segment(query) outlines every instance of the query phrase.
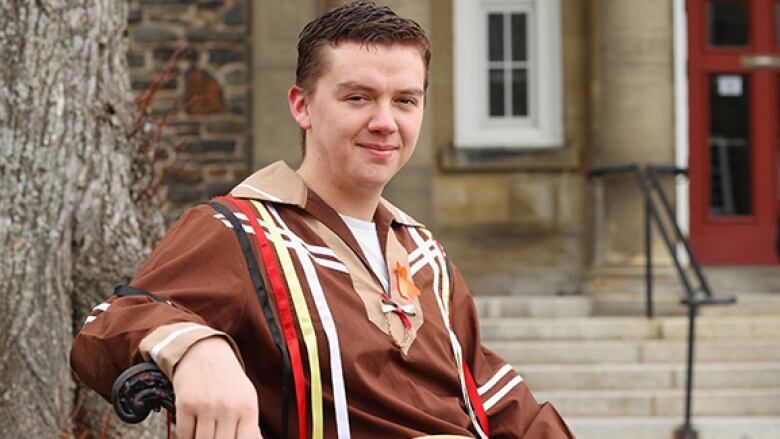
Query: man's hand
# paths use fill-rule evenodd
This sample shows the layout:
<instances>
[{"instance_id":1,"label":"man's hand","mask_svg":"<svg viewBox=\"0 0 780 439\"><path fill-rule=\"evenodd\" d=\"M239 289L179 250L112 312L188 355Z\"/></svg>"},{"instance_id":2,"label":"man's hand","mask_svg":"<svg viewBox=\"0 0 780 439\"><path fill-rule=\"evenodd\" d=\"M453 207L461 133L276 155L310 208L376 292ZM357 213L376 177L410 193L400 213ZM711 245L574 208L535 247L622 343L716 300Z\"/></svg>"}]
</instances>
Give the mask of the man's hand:
<instances>
[{"instance_id":1,"label":"man's hand","mask_svg":"<svg viewBox=\"0 0 780 439\"><path fill-rule=\"evenodd\" d=\"M220 337L209 337L192 345L178 363L173 375L173 384L176 397L176 406L177 420L176 431L178 439L257 439L261 437L258 425L258 415L257 394L228 343Z\"/></svg>"}]
</instances>

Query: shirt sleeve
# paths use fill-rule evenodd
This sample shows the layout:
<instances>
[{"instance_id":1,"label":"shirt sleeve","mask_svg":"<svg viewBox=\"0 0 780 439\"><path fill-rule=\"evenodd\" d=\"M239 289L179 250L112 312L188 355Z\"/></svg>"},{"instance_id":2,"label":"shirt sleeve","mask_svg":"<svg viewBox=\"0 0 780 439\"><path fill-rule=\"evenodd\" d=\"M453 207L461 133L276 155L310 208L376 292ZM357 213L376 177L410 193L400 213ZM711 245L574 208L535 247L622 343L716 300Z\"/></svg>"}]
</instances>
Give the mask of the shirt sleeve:
<instances>
[{"instance_id":1,"label":"shirt sleeve","mask_svg":"<svg viewBox=\"0 0 780 439\"><path fill-rule=\"evenodd\" d=\"M131 283L133 287L144 289L159 297L161 301L142 295L112 297L95 307L85 321L74 341L71 351L71 366L83 382L109 400L112 385L117 376L129 367L142 361L154 361L169 378L177 363L191 345L204 338L215 336L225 337L241 362L241 356L233 340L242 323L248 297L255 296L247 275L247 269L238 241L228 223L209 206L201 205L186 212L169 231Z\"/></svg>"},{"instance_id":2,"label":"shirt sleeve","mask_svg":"<svg viewBox=\"0 0 780 439\"><path fill-rule=\"evenodd\" d=\"M506 438L541 439L567 439L575 437L551 403L538 404L520 374L516 372L512 366L498 355L482 345L476 306L459 270L452 265L452 317L454 331L462 346L464 357L473 375L485 411L487 415L491 439Z\"/></svg>"}]
</instances>

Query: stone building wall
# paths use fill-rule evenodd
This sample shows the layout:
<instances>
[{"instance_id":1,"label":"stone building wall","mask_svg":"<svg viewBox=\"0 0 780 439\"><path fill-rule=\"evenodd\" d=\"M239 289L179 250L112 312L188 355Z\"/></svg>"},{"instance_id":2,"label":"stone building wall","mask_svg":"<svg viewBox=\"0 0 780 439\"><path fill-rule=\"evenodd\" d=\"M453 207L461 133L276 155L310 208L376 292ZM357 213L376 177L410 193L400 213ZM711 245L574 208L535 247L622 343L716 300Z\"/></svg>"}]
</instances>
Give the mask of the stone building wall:
<instances>
[{"instance_id":1,"label":"stone building wall","mask_svg":"<svg viewBox=\"0 0 780 439\"><path fill-rule=\"evenodd\" d=\"M454 147L453 50L453 0L437 3L432 26L434 53L430 94L433 113L429 119L433 125L434 165L432 204L435 231L475 294L572 294L580 292L590 259L590 229L589 192L585 176L592 147L589 122L590 88L589 64L592 60L588 45L591 38L589 7L591 0L561 0L564 119L564 142L559 146L545 150L521 150L500 153L481 151L466 154Z\"/></svg>"},{"instance_id":2,"label":"stone building wall","mask_svg":"<svg viewBox=\"0 0 780 439\"><path fill-rule=\"evenodd\" d=\"M159 120L167 114L173 115L164 129L162 143L171 145L183 142L175 162L167 172L163 183L166 199L166 211L171 221L185 208L212 196L224 193L251 170L251 89L250 85L251 45L250 0L130 0L129 5L129 27L130 47L128 58L133 91L140 97L178 49L183 49L170 76L164 81L155 96L150 109L150 121Z\"/></svg>"}]
</instances>

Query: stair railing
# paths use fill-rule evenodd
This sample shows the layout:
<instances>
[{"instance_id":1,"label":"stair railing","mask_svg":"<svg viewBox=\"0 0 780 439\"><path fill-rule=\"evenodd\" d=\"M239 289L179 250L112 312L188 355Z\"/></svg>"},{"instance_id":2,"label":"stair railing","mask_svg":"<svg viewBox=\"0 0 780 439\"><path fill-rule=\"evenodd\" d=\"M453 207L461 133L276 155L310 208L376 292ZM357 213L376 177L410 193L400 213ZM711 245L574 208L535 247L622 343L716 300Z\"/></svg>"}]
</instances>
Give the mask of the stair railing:
<instances>
[{"instance_id":1,"label":"stair railing","mask_svg":"<svg viewBox=\"0 0 780 439\"><path fill-rule=\"evenodd\" d=\"M685 411L683 424L675 431L675 439L693 439L699 437L691 422L692 412L693 371L695 344L695 321L700 305L722 305L736 303L736 297L715 297L696 257L676 220L671 203L661 184L660 175L687 176L687 170L669 165L646 165L644 171L635 163L619 164L593 167L586 173L589 179L604 179L609 177L630 174L634 179L642 195L644 203L645 284L646 288L646 315L649 319L654 317L653 294L652 236L652 225L655 224L672 259L679 279L685 290L685 296L681 301L688 309L687 367L686 376ZM679 256L676 243L680 243L688 260L692 273L686 270ZM671 232L667 228L668 223L671 227Z\"/></svg>"}]
</instances>

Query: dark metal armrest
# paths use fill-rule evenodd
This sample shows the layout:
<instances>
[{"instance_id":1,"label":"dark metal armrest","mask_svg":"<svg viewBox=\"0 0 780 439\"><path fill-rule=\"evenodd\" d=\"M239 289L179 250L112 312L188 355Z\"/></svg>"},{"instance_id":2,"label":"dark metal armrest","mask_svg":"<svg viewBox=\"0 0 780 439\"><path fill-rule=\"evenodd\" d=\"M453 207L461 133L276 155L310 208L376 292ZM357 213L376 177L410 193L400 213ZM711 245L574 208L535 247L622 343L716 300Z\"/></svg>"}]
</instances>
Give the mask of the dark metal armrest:
<instances>
[{"instance_id":1,"label":"dark metal armrest","mask_svg":"<svg viewBox=\"0 0 780 439\"><path fill-rule=\"evenodd\" d=\"M131 367L124 371L115 381L112 387L111 397L115 412L122 421L132 424L140 423L147 418L151 410L159 411L162 407L170 412L175 423L175 397L172 384L165 374L153 362L144 362Z\"/></svg>"}]
</instances>

